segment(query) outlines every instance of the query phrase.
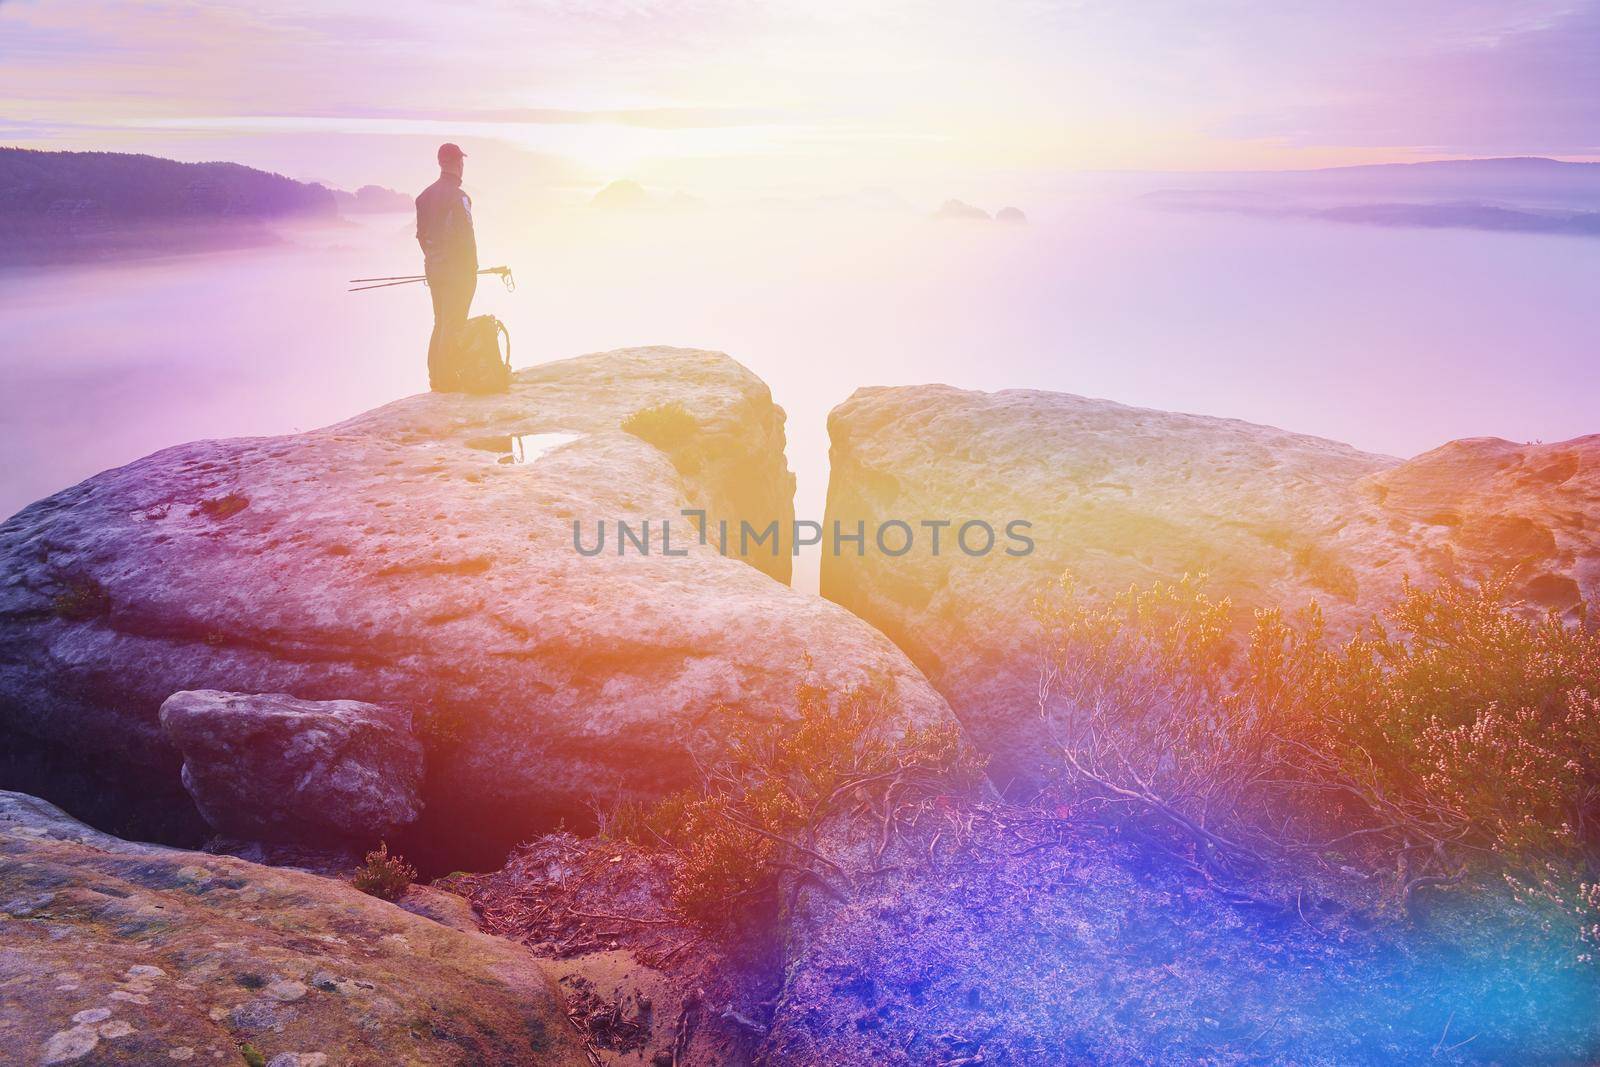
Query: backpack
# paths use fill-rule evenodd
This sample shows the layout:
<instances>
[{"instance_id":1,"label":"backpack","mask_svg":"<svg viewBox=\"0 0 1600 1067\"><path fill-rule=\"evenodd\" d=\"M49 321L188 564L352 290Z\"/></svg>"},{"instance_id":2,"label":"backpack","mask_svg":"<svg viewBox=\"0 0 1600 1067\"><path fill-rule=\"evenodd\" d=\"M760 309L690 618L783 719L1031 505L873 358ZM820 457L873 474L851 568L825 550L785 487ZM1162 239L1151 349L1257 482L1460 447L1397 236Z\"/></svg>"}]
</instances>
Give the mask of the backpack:
<instances>
[{"instance_id":1,"label":"backpack","mask_svg":"<svg viewBox=\"0 0 1600 1067\"><path fill-rule=\"evenodd\" d=\"M491 314L469 318L457 336L452 359L452 391L479 394L505 393L509 391L511 375L509 332L503 323ZM505 340L504 353L499 343L502 336Z\"/></svg>"}]
</instances>

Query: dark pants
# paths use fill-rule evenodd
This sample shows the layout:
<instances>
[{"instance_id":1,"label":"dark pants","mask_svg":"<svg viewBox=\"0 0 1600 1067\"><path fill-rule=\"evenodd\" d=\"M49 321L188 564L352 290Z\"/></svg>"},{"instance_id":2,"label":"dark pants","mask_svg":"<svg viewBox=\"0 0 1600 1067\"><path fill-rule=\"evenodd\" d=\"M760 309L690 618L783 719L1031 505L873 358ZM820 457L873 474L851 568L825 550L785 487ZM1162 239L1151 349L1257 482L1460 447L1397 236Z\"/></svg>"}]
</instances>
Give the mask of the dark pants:
<instances>
[{"instance_id":1,"label":"dark pants","mask_svg":"<svg viewBox=\"0 0 1600 1067\"><path fill-rule=\"evenodd\" d=\"M434 323L429 345L428 366L431 390L448 390L453 388L455 376L452 357L456 337L467 320L477 283L476 273L449 272L428 275L428 285L433 303Z\"/></svg>"}]
</instances>

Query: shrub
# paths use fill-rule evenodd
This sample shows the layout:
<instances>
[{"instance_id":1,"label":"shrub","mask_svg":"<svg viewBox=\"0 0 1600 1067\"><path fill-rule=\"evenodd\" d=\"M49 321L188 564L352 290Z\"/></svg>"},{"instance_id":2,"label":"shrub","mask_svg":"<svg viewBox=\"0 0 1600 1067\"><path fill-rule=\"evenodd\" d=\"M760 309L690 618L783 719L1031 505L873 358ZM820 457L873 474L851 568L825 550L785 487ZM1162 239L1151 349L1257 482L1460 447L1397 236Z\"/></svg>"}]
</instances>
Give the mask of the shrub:
<instances>
[{"instance_id":1,"label":"shrub","mask_svg":"<svg viewBox=\"0 0 1600 1067\"><path fill-rule=\"evenodd\" d=\"M1532 619L1506 606L1510 576L1472 585L1448 581L1425 590L1411 585L1372 630L1335 649L1328 644L1316 604L1294 614L1259 610L1242 655L1226 637L1228 605L1207 599L1200 579L1127 592L1104 604L1083 598L1068 575L1035 606L1045 634L1040 710L1060 751L1066 786L1110 817L1156 823L1210 855L1233 858L1278 850L1314 851L1390 873L1398 899L1409 907L1416 891L1499 872L1525 895L1541 895L1594 934L1600 819L1600 636L1550 615Z\"/></svg>"},{"instance_id":2,"label":"shrub","mask_svg":"<svg viewBox=\"0 0 1600 1067\"><path fill-rule=\"evenodd\" d=\"M699 432L699 422L681 403L674 401L639 410L626 417L621 424L622 429L670 455L678 452L691 442Z\"/></svg>"},{"instance_id":3,"label":"shrub","mask_svg":"<svg viewBox=\"0 0 1600 1067\"><path fill-rule=\"evenodd\" d=\"M624 800L601 816L599 831L602 838L654 847L680 844L682 828L687 819L690 807L699 800L699 793L683 790L668 795L654 804L636 800Z\"/></svg>"},{"instance_id":4,"label":"shrub","mask_svg":"<svg viewBox=\"0 0 1600 1067\"><path fill-rule=\"evenodd\" d=\"M704 464L699 421L679 402L668 402L634 412L622 421L621 428L662 451L680 473L691 475L697 473Z\"/></svg>"},{"instance_id":5,"label":"shrub","mask_svg":"<svg viewBox=\"0 0 1600 1067\"><path fill-rule=\"evenodd\" d=\"M1592 866L1600 835L1600 644L1600 636L1550 615L1531 619L1506 607L1510 576L1473 585L1450 581L1426 590L1408 585L1383 626L1336 651L1305 649L1282 669L1286 726L1297 743L1287 751L1296 772L1353 800L1366 816L1361 837L1399 870L1404 898L1419 886L1457 881L1477 870L1546 871L1552 863L1580 872Z\"/></svg>"},{"instance_id":6,"label":"shrub","mask_svg":"<svg viewBox=\"0 0 1600 1067\"><path fill-rule=\"evenodd\" d=\"M387 901L394 901L403 896L417 876L417 871L399 856L390 854L385 843L380 843L379 849L366 853L364 865L354 874L353 885L360 891Z\"/></svg>"},{"instance_id":7,"label":"shrub","mask_svg":"<svg viewBox=\"0 0 1600 1067\"><path fill-rule=\"evenodd\" d=\"M651 806L638 800L626 799L619 802L608 811L602 811L599 816L598 835L602 840L622 841L640 844L649 844L645 823L651 811Z\"/></svg>"},{"instance_id":8,"label":"shrub","mask_svg":"<svg viewBox=\"0 0 1600 1067\"><path fill-rule=\"evenodd\" d=\"M924 727L916 726L910 727L895 754L905 765L919 768L930 773L954 794L967 795L977 793L986 783L988 758L977 753L954 724L935 724Z\"/></svg>"},{"instance_id":9,"label":"shrub","mask_svg":"<svg viewBox=\"0 0 1600 1067\"><path fill-rule=\"evenodd\" d=\"M1266 768L1259 756L1268 743L1267 723L1227 699L1228 672L1235 647L1228 637L1231 606L1208 598L1204 576L1128 590L1104 602L1084 595L1071 575L1064 575L1033 607L1044 637L1038 709L1062 767L1065 786L1086 810L1152 822L1190 846L1237 860L1254 854L1263 842L1259 824L1251 818L1262 800Z\"/></svg>"},{"instance_id":10,"label":"shrub","mask_svg":"<svg viewBox=\"0 0 1600 1067\"><path fill-rule=\"evenodd\" d=\"M756 831L736 820L748 813L736 799L713 794L688 809L681 833L680 863L672 878L673 905L688 918L707 926L728 925L732 919L767 902L751 898L765 897L776 884L779 843L761 831L777 836L794 832L793 819L764 817Z\"/></svg>"},{"instance_id":11,"label":"shrub","mask_svg":"<svg viewBox=\"0 0 1600 1067\"><path fill-rule=\"evenodd\" d=\"M772 905L780 873L817 880L830 889L838 868L813 847L818 824L843 803L858 804L863 791L872 790L887 803L893 789L895 798L972 790L983 778L984 761L974 754L953 725L914 729L898 741L881 740L875 730L896 712L891 693L869 686L837 696L816 686L801 683L796 689L794 718L777 721L758 719L724 707L719 713L735 721L720 757L709 769L702 791L672 794L650 808L631 803L620 804L602 823L607 836L673 850L678 860L672 877L673 903L688 918L708 927L726 926Z\"/></svg>"},{"instance_id":12,"label":"shrub","mask_svg":"<svg viewBox=\"0 0 1600 1067\"><path fill-rule=\"evenodd\" d=\"M1582 965L1600 963L1600 882L1583 880L1570 865L1550 863L1542 870L1506 874L1506 881L1516 900L1531 912L1538 928L1570 937L1576 944L1575 960Z\"/></svg>"}]
</instances>

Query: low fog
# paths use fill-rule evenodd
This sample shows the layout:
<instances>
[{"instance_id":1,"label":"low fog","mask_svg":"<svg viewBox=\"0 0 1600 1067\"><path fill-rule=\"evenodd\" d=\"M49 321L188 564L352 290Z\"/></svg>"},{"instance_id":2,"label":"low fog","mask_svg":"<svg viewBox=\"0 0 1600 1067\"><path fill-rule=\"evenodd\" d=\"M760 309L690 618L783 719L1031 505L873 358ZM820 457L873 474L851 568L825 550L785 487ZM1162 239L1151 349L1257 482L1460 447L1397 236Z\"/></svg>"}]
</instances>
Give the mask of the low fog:
<instances>
[{"instance_id":1,"label":"low fog","mask_svg":"<svg viewBox=\"0 0 1600 1067\"><path fill-rule=\"evenodd\" d=\"M518 219L493 202L477 206L482 263L514 268L517 292L484 278L474 308L509 324L517 366L627 345L665 344L726 350L763 378L789 413L789 457L799 479L798 514L820 520L827 481L826 412L858 386L939 381L979 389L1024 387L1069 391L1148 406L1231 416L1340 439L1370 450L1406 456L1459 436L1554 440L1584 432L1600 395L1591 355L1600 317L1593 295L1600 241L1570 237L1354 226L1325 221L1166 212L1123 202L1080 200L1047 211L1026 203L1032 222L932 221L919 212L830 203L725 211L690 203L655 212L605 212L593 207ZM345 279L419 271L409 218L387 214L340 226L286 233L282 244L242 251L6 274L0 296L6 330L0 511L6 514L99 470L191 438L284 433L326 424L424 388L429 299L420 286L345 293ZM815 587L815 559L797 568L796 584Z\"/></svg>"}]
</instances>

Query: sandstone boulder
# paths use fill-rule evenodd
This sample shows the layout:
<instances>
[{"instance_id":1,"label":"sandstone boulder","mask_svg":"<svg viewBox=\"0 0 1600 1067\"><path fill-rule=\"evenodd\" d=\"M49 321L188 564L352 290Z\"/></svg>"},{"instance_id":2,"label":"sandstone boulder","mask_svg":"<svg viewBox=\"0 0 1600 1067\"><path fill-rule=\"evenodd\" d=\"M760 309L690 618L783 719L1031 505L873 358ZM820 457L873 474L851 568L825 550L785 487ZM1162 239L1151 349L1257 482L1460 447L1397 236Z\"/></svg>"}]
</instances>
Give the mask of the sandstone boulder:
<instances>
[{"instance_id":1,"label":"sandstone boulder","mask_svg":"<svg viewBox=\"0 0 1600 1067\"><path fill-rule=\"evenodd\" d=\"M507 396L418 395L326 429L284 437L194 442L103 473L20 512L0 528L0 723L96 763L140 792L177 784L179 752L159 731L158 707L175 690L291 693L302 700L354 700L409 708L427 753L424 825L455 848L482 834L498 848L560 818L588 819L590 801L650 796L694 781L694 752L722 728L725 707L780 715L802 679L840 690L878 680L897 688L905 724L948 719L948 706L890 641L838 606L782 585L789 559L762 548L746 561L719 554L713 537L700 544L682 510L789 523L793 485L783 455L782 414L759 379L723 354L656 347L598 354L519 371ZM620 428L635 413L665 407L688 415L667 421L653 443ZM616 521L650 522L649 553L617 554ZM600 521L612 534L600 556L574 550L574 523L590 548ZM671 526L673 556L663 555L662 520Z\"/></svg>"},{"instance_id":2,"label":"sandstone boulder","mask_svg":"<svg viewBox=\"0 0 1600 1067\"><path fill-rule=\"evenodd\" d=\"M1212 595L1232 598L1241 630L1255 607L1321 604L1334 637L1346 636L1395 599L1405 576L1424 583L1442 574L1474 575L1510 564L1520 566L1519 591L1535 606L1570 611L1600 591L1600 436L1543 446L1484 440L1456 442L1406 463L1339 443L1234 420L1148 410L1063 394L1021 390L987 393L925 386L861 389L832 413L828 525L865 523L867 548L823 555L821 591L894 638L950 701L976 742L996 754L995 772L1031 776L1039 767L1043 742L1036 729L1037 667L1028 610L1038 590L1069 567L1089 589L1105 593L1205 572ZM910 552L890 557L874 544L873 530L895 518L909 524L919 539ZM986 555L968 555L955 541L960 525L976 519L991 524L997 543ZM1006 537L1007 522L1027 520L1032 552ZM936 556L922 521L951 521ZM885 541L896 552L904 539L897 529ZM975 527L967 544L981 548L985 536Z\"/></svg>"},{"instance_id":3,"label":"sandstone boulder","mask_svg":"<svg viewBox=\"0 0 1600 1067\"><path fill-rule=\"evenodd\" d=\"M1554 610L1574 619L1581 604L1600 601L1600 434L1557 443L1518 444L1493 437L1453 441L1369 478L1361 488L1394 529L1407 532L1439 570L1481 574L1499 567L1516 567L1518 593L1535 609Z\"/></svg>"},{"instance_id":4,"label":"sandstone boulder","mask_svg":"<svg viewBox=\"0 0 1600 1067\"><path fill-rule=\"evenodd\" d=\"M301 1064L409 1063L433 1065L584 1064L550 978L522 948L479 933L452 929L360 893L342 882L227 858L120 841L82 826L49 804L21 794L0 792L0 1062L22 1064L296 1063Z\"/></svg>"},{"instance_id":5,"label":"sandstone boulder","mask_svg":"<svg viewBox=\"0 0 1600 1067\"><path fill-rule=\"evenodd\" d=\"M183 754L182 781L204 818L221 833L257 840L374 842L413 822L422 813L423 748L411 732L408 711L351 701L304 701L282 694L242 694L203 690L175 693L160 706L160 723L166 735Z\"/></svg>"}]
</instances>

